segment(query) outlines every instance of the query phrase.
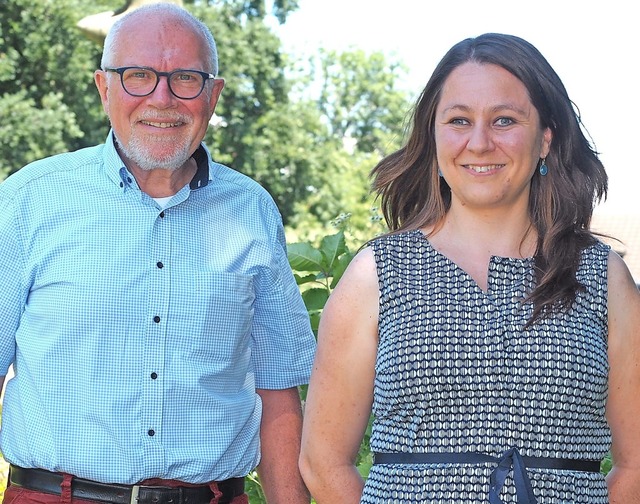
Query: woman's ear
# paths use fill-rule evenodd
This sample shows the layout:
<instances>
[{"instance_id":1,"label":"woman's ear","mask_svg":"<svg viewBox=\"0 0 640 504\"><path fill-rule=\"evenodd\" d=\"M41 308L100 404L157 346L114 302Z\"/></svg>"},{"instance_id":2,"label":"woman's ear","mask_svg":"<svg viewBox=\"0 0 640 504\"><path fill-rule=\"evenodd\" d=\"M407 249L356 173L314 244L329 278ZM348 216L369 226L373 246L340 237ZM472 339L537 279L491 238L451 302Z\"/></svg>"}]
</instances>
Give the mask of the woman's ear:
<instances>
[{"instance_id":1,"label":"woman's ear","mask_svg":"<svg viewBox=\"0 0 640 504\"><path fill-rule=\"evenodd\" d=\"M546 127L543 133L543 136L540 158L546 158L549 154L551 142L552 142L553 134L550 128Z\"/></svg>"}]
</instances>

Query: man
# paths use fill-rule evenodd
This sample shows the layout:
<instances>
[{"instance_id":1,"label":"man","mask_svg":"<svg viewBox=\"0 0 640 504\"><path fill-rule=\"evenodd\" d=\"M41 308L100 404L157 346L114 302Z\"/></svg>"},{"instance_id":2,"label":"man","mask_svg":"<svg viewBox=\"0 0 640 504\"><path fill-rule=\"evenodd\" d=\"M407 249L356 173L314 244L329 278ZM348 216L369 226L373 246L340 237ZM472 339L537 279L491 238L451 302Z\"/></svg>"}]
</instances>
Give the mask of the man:
<instances>
[{"instance_id":1,"label":"man","mask_svg":"<svg viewBox=\"0 0 640 504\"><path fill-rule=\"evenodd\" d=\"M288 265L281 218L271 198L254 181L213 161L201 142L225 82L217 74L216 44L207 28L180 7L163 3L141 7L117 21L106 38L101 70L95 71L95 81L112 128L105 144L45 159L26 167L0 185L0 374L4 375L13 362L15 373L5 392L0 449L12 467L4 502L123 502L189 504L247 503L242 478L257 465L269 503L310 502L297 468L301 415L297 386L308 379L315 345L307 314Z\"/></svg>"}]
</instances>

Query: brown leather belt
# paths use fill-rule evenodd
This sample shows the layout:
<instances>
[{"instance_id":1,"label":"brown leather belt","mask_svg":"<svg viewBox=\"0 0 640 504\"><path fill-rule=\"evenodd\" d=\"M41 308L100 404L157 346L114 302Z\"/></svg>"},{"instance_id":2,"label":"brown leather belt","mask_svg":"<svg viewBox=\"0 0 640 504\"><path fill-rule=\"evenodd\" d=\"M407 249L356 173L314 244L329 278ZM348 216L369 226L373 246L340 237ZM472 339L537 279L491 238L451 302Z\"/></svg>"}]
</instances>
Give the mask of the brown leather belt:
<instances>
[{"instance_id":1,"label":"brown leather belt","mask_svg":"<svg viewBox=\"0 0 640 504\"><path fill-rule=\"evenodd\" d=\"M72 481L72 496L79 499L120 504L208 504L215 496L209 486L188 487L184 486L174 487L135 485L106 484L89 480L74 477ZM39 469L27 469L11 465L9 471L9 483L27 489L51 494L60 495L63 478L62 474ZM218 504L228 504L236 497L244 494L244 478L232 478L217 483L218 488L222 494Z\"/></svg>"}]
</instances>

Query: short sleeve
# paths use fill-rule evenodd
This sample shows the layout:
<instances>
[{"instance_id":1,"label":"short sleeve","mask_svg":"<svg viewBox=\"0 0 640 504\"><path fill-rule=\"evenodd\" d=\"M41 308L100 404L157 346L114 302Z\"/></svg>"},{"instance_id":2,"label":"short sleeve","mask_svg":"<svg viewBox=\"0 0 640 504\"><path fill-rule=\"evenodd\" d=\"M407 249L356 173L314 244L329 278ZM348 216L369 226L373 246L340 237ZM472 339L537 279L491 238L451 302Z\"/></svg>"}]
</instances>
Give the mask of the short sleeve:
<instances>
[{"instance_id":1,"label":"short sleeve","mask_svg":"<svg viewBox=\"0 0 640 504\"><path fill-rule=\"evenodd\" d=\"M257 289L254 314L252 360L255 373L256 387L266 389L283 389L308 383L314 356L316 343L311 327L308 314L288 261L284 233L279 215L270 219L272 243L271 271L265 273L266 277L259 280Z\"/></svg>"}]
</instances>

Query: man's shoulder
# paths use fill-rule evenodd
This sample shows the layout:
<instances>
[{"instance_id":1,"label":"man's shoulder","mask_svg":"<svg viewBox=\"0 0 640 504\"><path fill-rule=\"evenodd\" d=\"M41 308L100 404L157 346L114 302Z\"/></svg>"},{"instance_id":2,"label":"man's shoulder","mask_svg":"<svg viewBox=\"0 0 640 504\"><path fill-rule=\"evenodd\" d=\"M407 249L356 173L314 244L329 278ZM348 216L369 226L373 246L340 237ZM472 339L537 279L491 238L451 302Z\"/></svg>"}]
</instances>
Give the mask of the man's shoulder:
<instances>
[{"instance_id":1,"label":"man's shoulder","mask_svg":"<svg viewBox=\"0 0 640 504\"><path fill-rule=\"evenodd\" d=\"M234 190L244 194L245 196L254 197L261 200L269 205L274 204L274 200L267 190L255 180L247 175L240 172L228 166L212 161L210 174L213 182L217 187L223 187L227 190Z\"/></svg>"},{"instance_id":2,"label":"man's shoulder","mask_svg":"<svg viewBox=\"0 0 640 504\"><path fill-rule=\"evenodd\" d=\"M5 193L17 191L35 182L44 180L46 184L50 177L75 171L83 168L89 165L101 164L103 159L103 154L104 144L85 148L75 151L62 153L54 155L34 161L25 166L15 173L10 176L0 184L0 192Z\"/></svg>"}]
</instances>

